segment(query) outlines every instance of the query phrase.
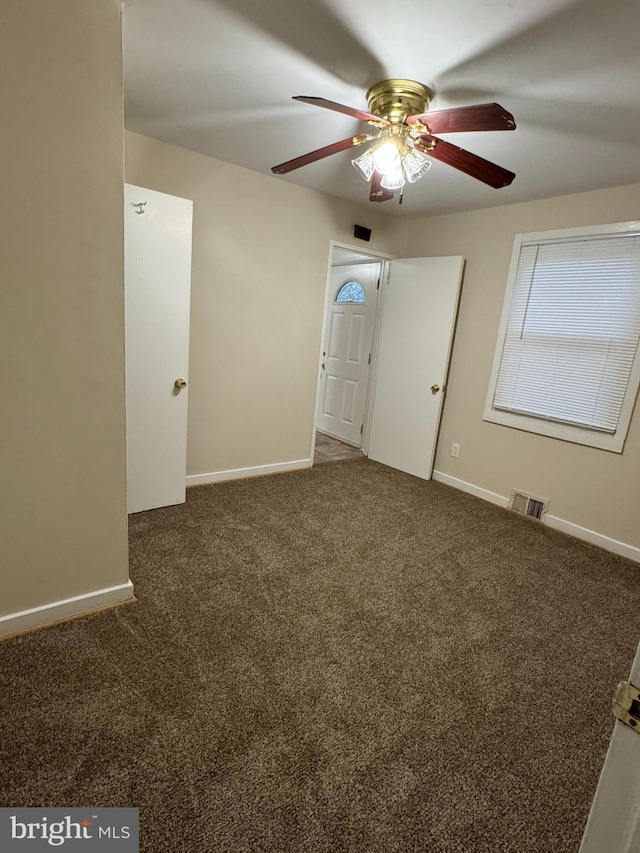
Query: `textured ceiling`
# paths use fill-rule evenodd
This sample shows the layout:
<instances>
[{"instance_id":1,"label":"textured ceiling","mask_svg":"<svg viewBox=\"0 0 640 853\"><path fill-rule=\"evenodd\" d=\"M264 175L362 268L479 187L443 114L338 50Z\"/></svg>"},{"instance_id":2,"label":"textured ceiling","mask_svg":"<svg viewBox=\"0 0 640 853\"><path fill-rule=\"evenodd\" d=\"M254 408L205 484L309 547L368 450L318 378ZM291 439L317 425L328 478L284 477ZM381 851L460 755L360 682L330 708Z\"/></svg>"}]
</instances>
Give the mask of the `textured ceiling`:
<instances>
[{"instance_id":1,"label":"textured ceiling","mask_svg":"<svg viewBox=\"0 0 640 853\"><path fill-rule=\"evenodd\" d=\"M516 173L513 185L497 191L435 160L429 175L407 189L402 207L392 200L376 207L391 214L432 215L524 201L640 181L640 4L635 0L535 0L449 0L448 4L427 0L126 0L124 13L125 117L127 128L270 176L272 181L287 181L368 205L369 187L350 165L351 152L343 152L283 176L271 176L269 167L368 128L350 117L291 100L292 95L316 95L366 110L368 86L388 77L405 77L420 81L435 90L434 109L496 101L515 115L516 132L460 133L442 137Z\"/></svg>"}]
</instances>

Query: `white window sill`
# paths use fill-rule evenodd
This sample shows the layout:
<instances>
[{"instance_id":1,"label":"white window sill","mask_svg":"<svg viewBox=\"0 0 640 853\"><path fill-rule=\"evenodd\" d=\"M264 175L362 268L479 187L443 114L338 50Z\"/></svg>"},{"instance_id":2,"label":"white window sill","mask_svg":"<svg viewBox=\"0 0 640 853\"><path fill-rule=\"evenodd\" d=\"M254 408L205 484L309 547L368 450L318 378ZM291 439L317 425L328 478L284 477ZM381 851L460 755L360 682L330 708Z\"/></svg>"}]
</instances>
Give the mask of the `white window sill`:
<instances>
[{"instance_id":1,"label":"white window sill","mask_svg":"<svg viewBox=\"0 0 640 853\"><path fill-rule=\"evenodd\" d=\"M537 418L494 409L485 409L482 420L489 422L569 442L588 446L617 453L622 453L625 439L620 435L606 433L577 427Z\"/></svg>"}]
</instances>

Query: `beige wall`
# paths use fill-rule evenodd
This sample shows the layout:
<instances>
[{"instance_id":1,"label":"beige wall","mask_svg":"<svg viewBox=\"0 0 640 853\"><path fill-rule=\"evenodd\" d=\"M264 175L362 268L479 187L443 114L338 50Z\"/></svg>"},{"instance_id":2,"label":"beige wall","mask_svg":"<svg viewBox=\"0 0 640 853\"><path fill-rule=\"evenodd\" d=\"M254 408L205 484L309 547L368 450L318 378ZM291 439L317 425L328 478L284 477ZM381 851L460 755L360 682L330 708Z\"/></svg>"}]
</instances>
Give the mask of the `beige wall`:
<instances>
[{"instance_id":1,"label":"beige wall","mask_svg":"<svg viewBox=\"0 0 640 853\"><path fill-rule=\"evenodd\" d=\"M188 461L188 473L192 475L299 460L309 457L315 402L316 380L330 240L359 244L352 235L355 222L373 229L372 242L360 244L364 248L392 252L396 230L391 218L372 208L349 204L279 180L128 132L125 141L126 182L194 200Z\"/></svg>"},{"instance_id":2,"label":"beige wall","mask_svg":"<svg viewBox=\"0 0 640 853\"><path fill-rule=\"evenodd\" d=\"M640 415L637 405L622 455L483 422L482 416L495 347L514 237L516 233L640 219L640 186L636 185L422 220L407 222L400 252L408 256L461 254L467 261L447 396L435 468L439 471L506 497L513 486L549 500L548 514L640 548L639 498L640 470ZM461 443L460 459L450 457L451 442Z\"/></svg>"},{"instance_id":3,"label":"beige wall","mask_svg":"<svg viewBox=\"0 0 640 853\"><path fill-rule=\"evenodd\" d=\"M123 322L122 204L122 105L120 5L112 0L5 0L0 4L0 31L2 135L0 165L0 346L2 353L0 548L0 616L127 582Z\"/></svg>"},{"instance_id":4,"label":"beige wall","mask_svg":"<svg viewBox=\"0 0 640 853\"><path fill-rule=\"evenodd\" d=\"M635 414L622 456L483 422L482 415L515 233L628 220L639 216L638 187L625 187L423 220L390 217L374 208L356 206L132 133L126 133L126 181L194 200L194 224L188 473L194 475L303 459L309 455L329 240L357 243L351 235L354 221L373 228L372 249L404 256L464 255L467 263L448 391L435 469L508 498L513 486L549 499L549 514L640 548L640 526L637 522L637 484L640 473L640 417ZM453 441L461 443L460 460L448 455Z\"/></svg>"}]
</instances>

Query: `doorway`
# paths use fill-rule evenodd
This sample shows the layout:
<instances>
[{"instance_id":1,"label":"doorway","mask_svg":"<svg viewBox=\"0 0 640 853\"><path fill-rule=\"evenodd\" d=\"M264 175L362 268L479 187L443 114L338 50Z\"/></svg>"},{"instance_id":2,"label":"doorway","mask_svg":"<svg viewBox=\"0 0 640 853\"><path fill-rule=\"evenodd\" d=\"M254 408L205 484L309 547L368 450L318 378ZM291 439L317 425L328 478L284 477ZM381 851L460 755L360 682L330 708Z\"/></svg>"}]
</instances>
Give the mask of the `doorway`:
<instances>
[{"instance_id":1,"label":"doorway","mask_svg":"<svg viewBox=\"0 0 640 853\"><path fill-rule=\"evenodd\" d=\"M369 398L371 369L378 312L378 296L384 269L384 259L344 247L334 246L332 250L324 319L321 361L318 382L315 426L316 432L314 463L361 457Z\"/></svg>"},{"instance_id":2,"label":"doorway","mask_svg":"<svg viewBox=\"0 0 640 853\"><path fill-rule=\"evenodd\" d=\"M462 256L399 259L367 254L352 247L333 244L330 258L314 425L314 430L356 448L370 459L427 480L431 478L451 352L464 263ZM375 269L378 275L367 282L366 271ZM365 305L374 305L370 313L362 311ZM315 458L315 441L310 454Z\"/></svg>"}]
</instances>

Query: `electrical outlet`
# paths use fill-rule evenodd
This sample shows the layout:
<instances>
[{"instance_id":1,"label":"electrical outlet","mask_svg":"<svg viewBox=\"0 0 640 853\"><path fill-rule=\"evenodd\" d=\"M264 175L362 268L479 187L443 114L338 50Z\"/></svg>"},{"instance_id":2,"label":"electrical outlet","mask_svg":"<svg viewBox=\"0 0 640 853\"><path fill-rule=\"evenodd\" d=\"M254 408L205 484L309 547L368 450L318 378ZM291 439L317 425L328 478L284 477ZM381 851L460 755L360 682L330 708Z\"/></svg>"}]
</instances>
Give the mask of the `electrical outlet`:
<instances>
[{"instance_id":1,"label":"electrical outlet","mask_svg":"<svg viewBox=\"0 0 640 853\"><path fill-rule=\"evenodd\" d=\"M460 454L460 444L458 443L453 443L452 445L451 452L451 456L455 458L459 458Z\"/></svg>"}]
</instances>

